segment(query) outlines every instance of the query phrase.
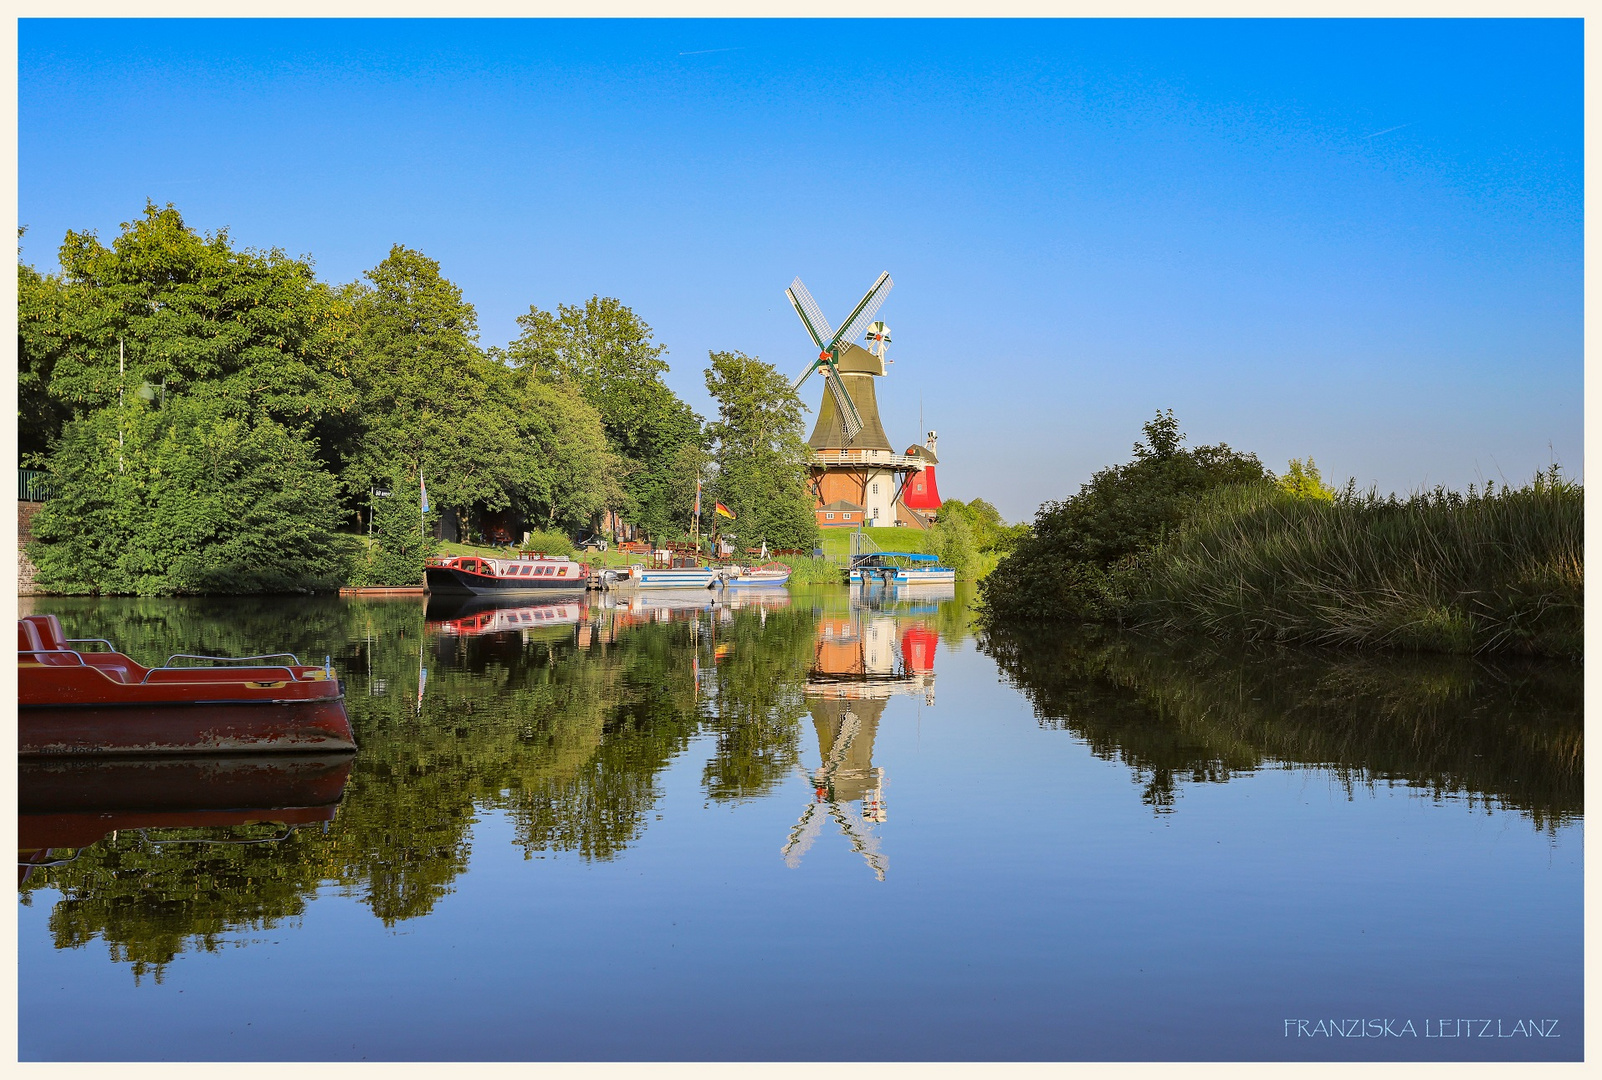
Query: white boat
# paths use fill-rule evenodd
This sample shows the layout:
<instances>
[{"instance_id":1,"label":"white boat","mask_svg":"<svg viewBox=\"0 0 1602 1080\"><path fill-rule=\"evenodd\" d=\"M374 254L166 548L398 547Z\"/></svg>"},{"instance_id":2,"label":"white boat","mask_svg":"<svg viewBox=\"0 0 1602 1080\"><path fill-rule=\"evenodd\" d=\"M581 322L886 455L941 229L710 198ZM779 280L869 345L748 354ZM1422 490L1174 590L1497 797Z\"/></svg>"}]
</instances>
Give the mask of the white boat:
<instances>
[{"instance_id":1,"label":"white boat","mask_svg":"<svg viewBox=\"0 0 1602 1080\"><path fill-rule=\"evenodd\" d=\"M711 566L655 569L636 564L632 569L630 580L642 589L682 589L695 588L706 589L713 585L717 573Z\"/></svg>"},{"instance_id":2,"label":"white boat","mask_svg":"<svg viewBox=\"0 0 1602 1080\"><path fill-rule=\"evenodd\" d=\"M755 587L762 586L775 587L787 584L791 572L788 567L780 565L772 568L744 567L732 567L725 570L719 578L724 587Z\"/></svg>"},{"instance_id":3,"label":"white boat","mask_svg":"<svg viewBox=\"0 0 1602 1080\"><path fill-rule=\"evenodd\" d=\"M920 567L904 566L893 566L886 561L876 566L851 566L851 585L953 585L956 581L956 570L943 566Z\"/></svg>"}]
</instances>

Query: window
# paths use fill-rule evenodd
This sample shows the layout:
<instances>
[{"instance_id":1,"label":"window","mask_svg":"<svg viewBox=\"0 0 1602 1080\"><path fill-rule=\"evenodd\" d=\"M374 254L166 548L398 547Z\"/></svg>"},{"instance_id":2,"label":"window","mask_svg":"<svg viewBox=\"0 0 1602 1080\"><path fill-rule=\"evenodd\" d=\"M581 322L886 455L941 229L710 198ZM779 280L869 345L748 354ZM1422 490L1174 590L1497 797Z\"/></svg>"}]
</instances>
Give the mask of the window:
<instances>
[{"instance_id":1,"label":"window","mask_svg":"<svg viewBox=\"0 0 1602 1080\"><path fill-rule=\"evenodd\" d=\"M835 516L834 512L826 512L825 516L827 520L834 520Z\"/></svg>"},{"instance_id":2,"label":"window","mask_svg":"<svg viewBox=\"0 0 1602 1080\"><path fill-rule=\"evenodd\" d=\"M568 573L568 567L564 566L559 569L557 576L565 577Z\"/></svg>"},{"instance_id":3,"label":"window","mask_svg":"<svg viewBox=\"0 0 1602 1080\"><path fill-rule=\"evenodd\" d=\"M879 484L875 482L872 486L872 494L879 494Z\"/></svg>"},{"instance_id":4,"label":"window","mask_svg":"<svg viewBox=\"0 0 1602 1080\"><path fill-rule=\"evenodd\" d=\"M842 514L844 520L850 520L852 516L851 512L846 512Z\"/></svg>"}]
</instances>

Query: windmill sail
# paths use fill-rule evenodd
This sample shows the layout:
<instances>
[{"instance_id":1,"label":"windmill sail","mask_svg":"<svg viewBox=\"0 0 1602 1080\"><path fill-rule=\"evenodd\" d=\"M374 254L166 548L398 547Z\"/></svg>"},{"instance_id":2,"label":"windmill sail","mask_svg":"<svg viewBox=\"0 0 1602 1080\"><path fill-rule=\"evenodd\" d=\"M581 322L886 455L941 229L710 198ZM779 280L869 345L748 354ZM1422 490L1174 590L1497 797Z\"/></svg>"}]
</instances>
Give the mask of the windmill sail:
<instances>
[{"instance_id":1,"label":"windmill sail","mask_svg":"<svg viewBox=\"0 0 1602 1080\"><path fill-rule=\"evenodd\" d=\"M842 329L831 341L831 345L840 342L854 342L857 337L864 333L893 286L893 281L888 273L884 271L847 318Z\"/></svg>"},{"instance_id":2,"label":"windmill sail","mask_svg":"<svg viewBox=\"0 0 1602 1080\"><path fill-rule=\"evenodd\" d=\"M836 403L848 439L855 439L864 427L864 423L856 406L839 375L832 365L824 365L827 383Z\"/></svg>"},{"instance_id":3,"label":"windmill sail","mask_svg":"<svg viewBox=\"0 0 1602 1080\"><path fill-rule=\"evenodd\" d=\"M809 333L820 350L827 349L835 337L834 332L817 303L798 276L797 276L786 291L787 295Z\"/></svg>"}]
</instances>

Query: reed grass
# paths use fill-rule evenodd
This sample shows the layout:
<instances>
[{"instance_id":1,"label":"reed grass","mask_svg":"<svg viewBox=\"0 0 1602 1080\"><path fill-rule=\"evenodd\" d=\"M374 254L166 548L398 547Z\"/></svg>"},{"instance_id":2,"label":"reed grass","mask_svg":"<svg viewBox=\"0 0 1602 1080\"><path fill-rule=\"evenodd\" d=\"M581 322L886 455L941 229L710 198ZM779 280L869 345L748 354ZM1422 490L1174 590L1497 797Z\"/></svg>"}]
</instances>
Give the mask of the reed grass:
<instances>
[{"instance_id":1,"label":"reed grass","mask_svg":"<svg viewBox=\"0 0 1602 1080\"><path fill-rule=\"evenodd\" d=\"M794 584L844 584L846 580L846 573L842 562L829 558L818 558L799 556L785 556L778 560L791 568L789 583Z\"/></svg>"},{"instance_id":2,"label":"reed grass","mask_svg":"<svg viewBox=\"0 0 1602 1080\"><path fill-rule=\"evenodd\" d=\"M1200 503L1176 536L1124 570L1131 619L1150 628L1266 641L1459 653L1501 651L1578 658L1583 654L1583 486L1562 478L1556 466L1522 487L1493 487L1464 494L1439 488L1402 498L1346 489L1331 501L1306 499L1265 484L1221 489Z\"/></svg>"}]
</instances>

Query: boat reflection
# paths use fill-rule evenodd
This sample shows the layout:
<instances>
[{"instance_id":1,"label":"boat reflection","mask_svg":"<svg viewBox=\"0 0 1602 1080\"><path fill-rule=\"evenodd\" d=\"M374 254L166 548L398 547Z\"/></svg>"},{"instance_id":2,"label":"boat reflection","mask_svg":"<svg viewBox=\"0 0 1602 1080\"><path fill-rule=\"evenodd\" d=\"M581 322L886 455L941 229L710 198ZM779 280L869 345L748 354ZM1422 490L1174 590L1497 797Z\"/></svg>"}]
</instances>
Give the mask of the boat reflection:
<instances>
[{"instance_id":1,"label":"boat reflection","mask_svg":"<svg viewBox=\"0 0 1602 1080\"><path fill-rule=\"evenodd\" d=\"M107 760L75 758L18 761L18 828L20 885L38 866L59 865L58 850L80 851L118 832L151 829L197 830L265 823L294 827L332 821L355 758L354 754L294 754ZM191 842L230 842L208 838L186 837Z\"/></svg>"}]
</instances>

